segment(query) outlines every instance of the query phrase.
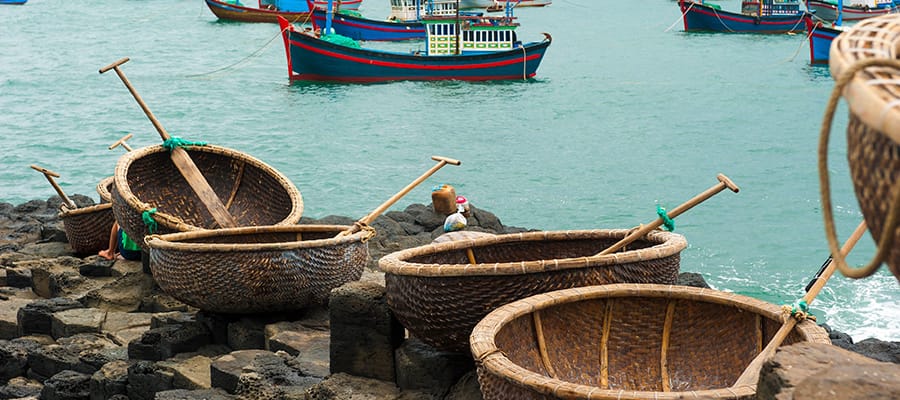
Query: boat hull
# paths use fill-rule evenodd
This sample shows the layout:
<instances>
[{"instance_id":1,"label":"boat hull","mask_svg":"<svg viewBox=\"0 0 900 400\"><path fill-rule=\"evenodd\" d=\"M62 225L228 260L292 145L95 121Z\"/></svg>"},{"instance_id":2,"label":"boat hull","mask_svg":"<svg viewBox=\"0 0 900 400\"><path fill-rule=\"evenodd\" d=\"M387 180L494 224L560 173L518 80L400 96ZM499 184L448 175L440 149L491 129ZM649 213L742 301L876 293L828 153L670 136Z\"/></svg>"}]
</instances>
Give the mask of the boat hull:
<instances>
[{"instance_id":1,"label":"boat hull","mask_svg":"<svg viewBox=\"0 0 900 400\"><path fill-rule=\"evenodd\" d=\"M236 6L217 0L205 0L208 7L213 14L219 19L244 22L277 23L279 16L294 22L301 22L306 21L309 17L309 12L288 12L248 7Z\"/></svg>"},{"instance_id":2,"label":"boat hull","mask_svg":"<svg viewBox=\"0 0 900 400\"><path fill-rule=\"evenodd\" d=\"M461 9L484 8L488 8L494 4L494 0L459 0L459 8Z\"/></svg>"},{"instance_id":3,"label":"boat hull","mask_svg":"<svg viewBox=\"0 0 900 400\"><path fill-rule=\"evenodd\" d=\"M240 6L224 2L220 0L205 0L208 7L218 19L245 22L278 23L278 16L280 16L290 21L299 23L308 22L311 17L309 11L298 11L294 12L274 10L264 8ZM357 10L363 0L348 0L340 2L340 9L345 10Z\"/></svg>"},{"instance_id":4,"label":"boat hull","mask_svg":"<svg viewBox=\"0 0 900 400\"><path fill-rule=\"evenodd\" d=\"M795 15L755 17L716 9L710 6L685 0L679 0L679 5L682 11L685 31L705 31L747 33L779 33L800 32L805 30L802 17L806 14L800 13Z\"/></svg>"},{"instance_id":5,"label":"boat hull","mask_svg":"<svg viewBox=\"0 0 900 400\"><path fill-rule=\"evenodd\" d=\"M842 31L824 26L820 23L814 22L811 17L807 17L804 21L808 32L810 49L810 62L814 64L819 64L828 63L830 50L832 42Z\"/></svg>"},{"instance_id":6,"label":"boat hull","mask_svg":"<svg viewBox=\"0 0 900 400\"><path fill-rule=\"evenodd\" d=\"M290 80L366 83L405 80L461 80L476 81L526 79L534 77L551 39L540 42L529 43L515 50L474 55L442 56L428 56L405 53L384 52L348 47L327 42L304 33L297 32L290 23L282 19L281 24L288 64Z\"/></svg>"},{"instance_id":7,"label":"boat hull","mask_svg":"<svg viewBox=\"0 0 900 400\"><path fill-rule=\"evenodd\" d=\"M332 27L336 33L356 40L373 41L396 41L420 39L424 39L426 35L424 24L417 22L399 22L374 20L335 13L332 19ZM319 26L325 26L326 12L319 10L315 10L312 17L314 22Z\"/></svg>"},{"instance_id":8,"label":"boat hull","mask_svg":"<svg viewBox=\"0 0 900 400\"><path fill-rule=\"evenodd\" d=\"M28 0L0 0L0 5L21 5L25 4Z\"/></svg>"},{"instance_id":9,"label":"boat hull","mask_svg":"<svg viewBox=\"0 0 900 400\"><path fill-rule=\"evenodd\" d=\"M888 14L896 11L896 7L890 7L872 8L849 5L844 4L842 8L842 20L847 21L856 21L876 16ZM827 21L833 21L837 20L839 13L838 6L827 2L814 0L807 0L807 8L817 16L817 17Z\"/></svg>"}]
</instances>

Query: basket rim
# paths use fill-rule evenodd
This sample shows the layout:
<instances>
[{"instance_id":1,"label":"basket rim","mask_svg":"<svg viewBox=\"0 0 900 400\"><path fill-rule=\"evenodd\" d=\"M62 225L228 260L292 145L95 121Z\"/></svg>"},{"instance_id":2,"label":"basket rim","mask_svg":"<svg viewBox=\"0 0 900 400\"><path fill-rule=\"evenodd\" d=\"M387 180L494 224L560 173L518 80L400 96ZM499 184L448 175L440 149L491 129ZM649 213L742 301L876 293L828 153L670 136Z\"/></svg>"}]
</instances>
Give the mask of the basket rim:
<instances>
[{"instance_id":1,"label":"basket rim","mask_svg":"<svg viewBox=\"0 0 900 400\"><path fill-rule=\"evenodd\" d=\"M60 206L60 210L58 214L58 218L62 219L73 216L77 216L103 211L107 209L112 209L112 203L102 203L95 205L71 209L63 205Z\"/></svg>"},{"instance_id":2,"label":"basket rim","mask_svg":"<svg viewBox=\"0 0 900 400\"><path fill-rule=\"evenodd\" d=\"M464 239L441 243L433 243L395 252L382 257L378 263L379 269L388 274L429 277L514 275L619 264L666 257L677 254L687 247L687 240L680 234L658 230L648 233L646 237L649 241L655 241L659 243L643 249L624 251L601 256L597 255L569 258L483 264L438 264L412 263L404 260L417 256L457 250L469 249L496 244L547 240L586 239L622 239L632 230L628 229L595 229L593 230L536 231L487 236L471 239Z\"/></svg>"},{"instance_id":3,"label":"basket rim","mask_svg":"<svg viewBox=\"0 0 900 400\"><path fill-rule=\"evenodd\" d=\"M115 180L115 176L110 176L101 180L96 186L96 190L102 201L111 202L112 195L109 189Z\"/></svg>"},{"instance_id":4,"label":"basket rim","mask_svg":"<svg viewBox=\"0 0 900 400\"><path fill-rule=\"evenodd\" d=\"M898 57L894 49L900 45L900 22L895 13L864 19L843 32L835 38L829 54L829 65L832 77L836 80L856 63L868 59L893 59ZM857 116L867 125L889 137L896 143L900 143L900 111L896 107L896 96L886 89L886 85L892 85L883 78L887 72L900 79L900 71L886 67L868 67L856 73L844 89L843 95L847 101L851 113ZM891 88L897 89L896 83Z\"/></svg>"},{"instance_id":5,"label":"basket rim","mask_svg":"<svg viewBox=\"0 0 900 400\"><path fill-rule=\"evenodd\" d=\"M259 168L269 175L275 178L287 192L291 199L292 208L290 213L281 221L274 225L287 225L296 223L301 218L304 207L301 194L298 189L284 174L262 161L246 153L220 146L208 144L201 146L186 146L186 150L219 154L237 159ZM131 190L127 178L129 167L137 159L153 154L168 151L161 145L153 145L127 152L120 157L115 168L114 180L116 185L115 189L129 207L140 212L154 208L151 204L141 201ZM206 229L185 222L176 216L157 209L153 217L159 224L182 231L193 231Z\"/></svg>"},{"instance_id":6,"label":"basket rim","mask_svg":"<svg viewBox=\"0 0 900 400\"><path fill-rule=\"evenodd\" d=\"M342 231L353 228L349 225L327 225L305 224L303 225L278 225L256 226L171 233L160 235L156 234L145 236L144 241L152 251L176 251L196 253L207 253L211 252L228 253L260 251L281 251L341 245L358 242L364 242L374 236L374 231L368 230L361 230L345 236L326 239L265 243L187 243L181 241L185 240L224 236L230 236L251 234L319 232Z\"/></svg>"},{"instance_id":7,"label":"basket rim","mask_svg":"<svg viewBox=\"0 0 900 400\"><path fill-rule=\"evenodd\" d=\"M576 399L625 399L638 400L653 399L716 398L738 399L757 394L755 385L735 385L725 388L680 392L637 391L606 389L568 382L539 374L513 363L496 345L493 338L508 323L517 318L552 306L585 300L638 296L692 300L732 306L762 315L781 319L780 308L773 304L746 296L705 288L671 285L625 283L579 287L543 293L518 300L499 307L488 314L475 326L469 338L470 350L477 364L495 376L526 387L543 394ZM823 341L828 336L816 324L805 319L794 328L813 341Z\"/></svg>"}]
</instances>

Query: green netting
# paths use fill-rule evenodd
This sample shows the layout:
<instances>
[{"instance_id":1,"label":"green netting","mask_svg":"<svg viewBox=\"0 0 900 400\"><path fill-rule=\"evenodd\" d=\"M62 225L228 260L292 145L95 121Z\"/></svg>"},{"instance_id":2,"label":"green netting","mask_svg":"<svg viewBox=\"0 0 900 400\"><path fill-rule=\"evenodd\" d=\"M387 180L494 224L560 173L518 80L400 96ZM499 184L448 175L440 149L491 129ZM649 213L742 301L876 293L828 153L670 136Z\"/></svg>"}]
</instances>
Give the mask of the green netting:
<instances>
[{"instance_id":1,"label":"green netting","mask_svg":"<svg viewBox=\"0 0 900 400\"><path fill-rule=\"evenodd\" d=\"M360 46L357 42L352 39L348 37L333 33L321 36L321 39L328 42L340 45L347 47L356 48L360 48Z\"/></svg>"},{"instance_id":2,"label":"green netting","mask_svg":"<svg viewBox=\"0 0 900 400\"><path fill-rule=\"evenodd\" d=\"M363 15L359 12L355 10L341 10L337 12L340 14L359 18L363 18Z\"/></svg>"}]
</instances>

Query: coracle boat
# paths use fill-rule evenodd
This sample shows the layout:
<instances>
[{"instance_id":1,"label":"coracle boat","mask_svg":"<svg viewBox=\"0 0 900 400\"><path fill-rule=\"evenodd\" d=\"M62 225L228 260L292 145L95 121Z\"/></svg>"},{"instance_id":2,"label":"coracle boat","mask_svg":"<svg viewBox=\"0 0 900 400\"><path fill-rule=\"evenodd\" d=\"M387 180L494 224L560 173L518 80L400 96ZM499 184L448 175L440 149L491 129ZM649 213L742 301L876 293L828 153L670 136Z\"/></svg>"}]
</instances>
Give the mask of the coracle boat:
<instances>
[{"instance_id":1,"label":"coracle boat","mask_svg":"<svg viewBox=\"0 0 900 400\"><path fill-rule=\"evenodd\" d=\"M156 145L134 150L123 155L116 164L113 197L113 211L121 228L147 252L144 236L154 233L160 234L220 228L213 216L175 165L168 150L161 145ZM214 145L190 145L183 147L235 221L235 227L294 224L302 217L303 204L300 192L284 175L265 163L244 153Z\"/></svg>"},{"instance_id":2,"label":"coracle boat","mask_svg":"<svg viewBox=\"0 0 900 400\"><path fill-rule=\"evenodd\" d=\"M417 185L446 164L459 165L460 161L433 155L438 163L423 175L352 226L316 225L262 226L223 229L148 236L145 243L150 247L149 263L151 271L162 289L177 299L204 310L227 313L252 313L294 310L326 302L332 289L350 281L358 280L368 262L368 240L375 235L375 230L368 225L395 202Z\"/></svg>"},{"instance_id":3,"label":"coracle boat","mask_svg":"<svg viewBox=\"0 0 900 400\"><path fill-rule=\"evenodd\" d=\"M819 167L821 196L826 235L833 255L842 273L850 278L860 278L871 275L884 261L900 282L900 233L896 228L900 206L897 195L900 182L900 113L895 106L899 99L900 65L896 56L900 41L900 15L886 15L862 20L842 33L832 44L829 59L830 70L836 82L835 88L824 114L823 126L830 127L841 94L846 99L849 111L849 119L846 129L849 169L857 199L869 230L879 249L875 259L865 267L851 270L837 251L836 231L833 217L828 168L828 136L831 130L823 130L819 148Z\"/></svg>"},{"instance_id":4,"label":"coracle boat","mask_svg":"<svg viewBox=\"0 0 900 400\"><path fill-rule=\"evenodd\" d=\"M499 235L427 245L393 253L379 259L379 267L385 272L387 303L398 319L414 336L439 349L460 352L468 352L468 336L479 320L497 307L522 298L549 291L575 287L616 283L646 283L675 284L679 270L681 252L688 244L682 235L656 230L634 242L624 251L603 255L596 255L628 235L630 230L580 230L576 231L549 231Z\"/></svg>"},{"instance_id":5,"label":"coracle boat","mask_svg":"<svg viewBox=\"0 0 900 400\"><path fill-rule=\"evenodd\" d=\"M114 175L109 177L105 178L98 183L96 190L100 198L101 203L110 203L112 200L112 192L114 189Z\"/></svg>"},{"instance_id":6,"label":"coracle boat","mask_svg":"<svg viewBox=\"0 0 900 400\"><path fill-rule=\"evenodd\" d=\"M782 327L783 314L779 306L736 294L684 286L641 284L613 284L553 291L518 300L498 308L478 323L471 335L471 353L476 361L479 384L485 400L572 399L614 400L690 399L694 398L748 400L756 398L755 385L735 384L742 373ZM783 344L802 342L830 343L827 333L813 322L806 320L793 327Z\"/></svg>"},{"instance_id":7,"label":"coracle boat","mask_svg":"<svg viewBox=\"0 0 900 400\"><path fill-rule=\"evenodd\" d=\"M110 230L115 220L110 202L102 202L102 195L100 204L78 207L63 191L54 179L61 176L54 172L36 165L31 165L31 168L43 174L62 200L58 216L62 222L67 240L74 253L79 254L94 254L108 247Z\"/></svg>"},{"instance_id":8,"label":"coracle boat","mask_svg":"<svg viewBox=\"0 0 900 400\"><path fill-rule=\"evenodd\" d=\"M331 290L345 283L359 279L368 260L367 240L374 236L374 229L364 229L345 235L337 234L350 230L352 226L316 225L292 225L233 228L147 236L146 243L150 250L149 264L155 280L164 291L182 302L207 311L226 313L257 313L295 310L326 303Z\"/></svg>"}]
</instances>

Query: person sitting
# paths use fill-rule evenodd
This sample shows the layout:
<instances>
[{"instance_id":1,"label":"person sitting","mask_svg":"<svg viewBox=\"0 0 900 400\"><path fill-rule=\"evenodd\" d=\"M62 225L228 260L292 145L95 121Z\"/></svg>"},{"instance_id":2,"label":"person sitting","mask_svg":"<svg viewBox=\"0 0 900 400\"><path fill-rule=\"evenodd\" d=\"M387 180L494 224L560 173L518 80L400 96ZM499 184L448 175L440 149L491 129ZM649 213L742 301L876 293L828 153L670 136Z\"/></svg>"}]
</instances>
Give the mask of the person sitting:
<instances>
[{"instance_id":1,"label":"person sitting","mask_svg":"<svg viewBox=\"0 0 900 400\"><path fill-rule=\"evenodd\" d=\"M114 222L111 229L108 249L99 251L98 255L103 258L109 260L120 258L132 261L136 261L141 260L141 249L136 243L129 239L127 235L119 226L117 222Z\"/></svg>"}]
</instances>

